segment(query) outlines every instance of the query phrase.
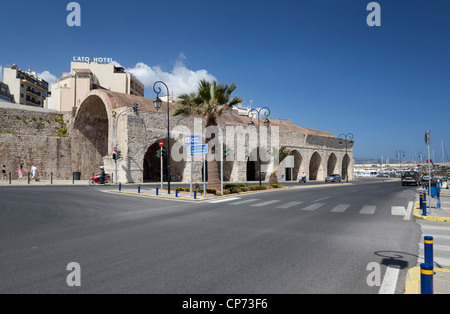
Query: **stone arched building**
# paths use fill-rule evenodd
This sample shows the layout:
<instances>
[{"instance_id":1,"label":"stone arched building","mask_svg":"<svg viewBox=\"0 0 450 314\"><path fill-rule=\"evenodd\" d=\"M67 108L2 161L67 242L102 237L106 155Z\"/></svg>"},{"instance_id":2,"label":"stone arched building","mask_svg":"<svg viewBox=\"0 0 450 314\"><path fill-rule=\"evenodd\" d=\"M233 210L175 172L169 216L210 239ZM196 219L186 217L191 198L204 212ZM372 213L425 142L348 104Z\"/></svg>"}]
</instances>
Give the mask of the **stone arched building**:
<instances>
[{"instance_id":1,"label":"stone arched building","mask_svg":"<svg viewBox=\"0 0 450 314\"><path fill-rule=\"evenodd\" d=\"M98 165L104 164L107 172L115 173L115 163L112 156L115 143L119 144L122 157L117 164L118 181L131 182L160 181L160 160L156 158L156 152L159 148L158 143L161 139L167 144L167 106L166 102L158 112L155 108L152 99L101 90L93 90L86 97L74 113L71 128L72 171L82 172L82 179L87 179L89 175L98 170ZM310 180L323 180L328 174L336 173L353 180L353 141L343 141L329 133L300 127L292 124L290 120L270 119L271 123L269 131L261 125L261 148L262 165L261 169L263 181L267 180L272 172L276 172L280 180L285 173L283 164L277 165L278 152L281 147L294 157L293 179L297 180L300 173L304 172ZM224 164L224 181L234 182L255 181L259 180L259 169L257 163L255 127L248 127L249 117L227 113L218 119L220 129L223 134L229 155ZM198 117L170 116L171 134L171 181L176 182L189 182L191 163L183 143L184 136L195 134L202 134L202 141L206 139L205 120ZM193 160L193 179L197 182L201 181L203 162L199 160ZM140 104L138 115L132 109L134 103ZM171 111L176 107L171 102L170 107Z\"/></svg>"}]
</instances>

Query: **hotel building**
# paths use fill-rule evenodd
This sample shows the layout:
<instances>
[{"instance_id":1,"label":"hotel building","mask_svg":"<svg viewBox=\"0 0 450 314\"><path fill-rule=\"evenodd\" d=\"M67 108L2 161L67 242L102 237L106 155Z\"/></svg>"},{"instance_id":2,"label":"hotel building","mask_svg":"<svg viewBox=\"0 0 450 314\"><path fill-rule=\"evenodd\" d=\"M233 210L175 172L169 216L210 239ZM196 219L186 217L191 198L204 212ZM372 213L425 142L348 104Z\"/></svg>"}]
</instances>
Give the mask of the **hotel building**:
<instances>
[{"instance_id":1,"label":"hotel building","mask_svg":"<svg viewBox=\"0 0 450 314\"><path fill-rule=\"evenodd\" d=\"M64 73L52 87L52 95L50 109L54 109L60 112L71 112L75 110L90 91L98 89L104 90L108 90L129 95L144 97L144 85L135 77L131 74L126 72L124 68L116 66L113 64L103 64L96 62L71 62L71 69L69 73Z\"/></svg>"}]
</instances>

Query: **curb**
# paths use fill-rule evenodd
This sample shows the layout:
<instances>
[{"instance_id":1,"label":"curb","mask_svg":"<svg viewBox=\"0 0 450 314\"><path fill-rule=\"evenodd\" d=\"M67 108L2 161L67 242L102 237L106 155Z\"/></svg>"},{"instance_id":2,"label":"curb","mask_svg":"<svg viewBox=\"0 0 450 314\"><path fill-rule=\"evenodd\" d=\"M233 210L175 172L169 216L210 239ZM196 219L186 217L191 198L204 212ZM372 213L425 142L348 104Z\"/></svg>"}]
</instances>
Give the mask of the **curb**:
<instances>
[{"instance_id":1,"label":"curb","mask_svg":"<svg viewBox=\"0 0 450 314\"><path fill-rule=\"evenodd\" d=\"M178 197L178 198L170 196L149 194L133 192L120 191L116 190L111 191L112 193L123 194L133 195L138 196L142 196L156 198L160 198L174 200L180 200L196 202L200 202L220 199L230 197L235 197L241 195L259 193L268 192L272 192L290 189L288 188L285 187L281 188L266 190L250 191L230 194L228 195L210 197L210 198L197 199L182 197Z\"/></svg>"},{"instance_id":2,"label":"curb","mask_svg":"<svg viewBox=\"0 0 450 314\"><path fill-rule=\"evenodd\" d=\"M404 294L421 294L420 266L416 266L408 270L407 277L405 283L405 289ZM439 273L439 272L444 273L450 273L450 269L446 269L436 268L435 267L434 272Z\"/></svg>"},{"instance_id":3,"label":"curb","mask_svg":"<svg viewBox=\"0 0 450 314\"><path fill-rule=\"evenodd\" d=\"M418 201L416 201L414 205L414 217L418 219L430 221L445 222L450 222L450 217L440 217L432 216L434 217L427 216L423 216L421 213L420 202Z\"/></svg>"}]
</instances>

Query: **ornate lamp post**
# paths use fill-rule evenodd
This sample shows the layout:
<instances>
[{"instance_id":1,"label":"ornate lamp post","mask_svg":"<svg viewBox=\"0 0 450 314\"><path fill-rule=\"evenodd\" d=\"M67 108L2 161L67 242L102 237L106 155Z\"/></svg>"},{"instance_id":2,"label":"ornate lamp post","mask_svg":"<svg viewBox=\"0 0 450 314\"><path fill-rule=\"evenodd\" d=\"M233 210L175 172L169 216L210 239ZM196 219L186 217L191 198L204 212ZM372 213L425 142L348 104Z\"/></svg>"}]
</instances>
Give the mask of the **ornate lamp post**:
<instances>
[{"instance_id":1,"label":"ornate lamp post","mask_svg":"<svg viewBox=\"0 0 450 314\"><path fill-rule=\"evenodd\" d=\"M338 137L340 138L339 146L342 148L344 145L343 143L345 139L345 147L346 154L344 158L345 162L346 177L346 181L348 184L348 169L349 163L347 162L348 150L348 141L349 139L352 143L353 142L354 136L352 133L347 133L349 134L342 134Z\"/></svg>"},{"instance_id":2,"label":"ornate lamp post","mask_svg":"<svg viewBox=\"0 0 450 314\"><path fill-rule=\"evenodd\" d=\"M258 159L259 177L259 184L262 185L261 165L260 152L260 118L262 111L266 118L264 122L264 124L268 129L270 126L270 120L267 118L270 116L270 112L269 108L265 107L259 109L251 109L248 114L248 116L252 119L256 116L257 116L258 122L258 126L257 130L258 134L257 157ZM254 122L252 120L247 124L250 126L254 126Z\"/></svg>"},{"instance_id":3,"label":"ornate lamp post","mask_svg":"<svg viewBox=\"0 0 450 314\"><path fill-rule=\"evenodd\" d=\"M162 104L162 100L158 97L161 92L161 88L156 85L161 84L166 87L167 95L167 142L168 140L167 147L167 168L168 190L168 194L172 193L171 192L171 188L170 183L171 183L170 172L170 122L169 96L169 89L167 85L163 82L161 81L156 81L153 87L154 92L157 94L157 98L154 101L154 105L157 110L161 109Z\"/></svg>"},{"instance_id":4,"label":"ornate lamp post","mask_svg":"<svg viewBox=\"0 0 450 314\"><path fill-rule=\"evenodd\" d=\"M400 158L400 173L402 176L402 155L404 159L405 157L405 151L403 150L397 150L395 151L396 157L396 158Z\"/></svg>"}]
</instances>

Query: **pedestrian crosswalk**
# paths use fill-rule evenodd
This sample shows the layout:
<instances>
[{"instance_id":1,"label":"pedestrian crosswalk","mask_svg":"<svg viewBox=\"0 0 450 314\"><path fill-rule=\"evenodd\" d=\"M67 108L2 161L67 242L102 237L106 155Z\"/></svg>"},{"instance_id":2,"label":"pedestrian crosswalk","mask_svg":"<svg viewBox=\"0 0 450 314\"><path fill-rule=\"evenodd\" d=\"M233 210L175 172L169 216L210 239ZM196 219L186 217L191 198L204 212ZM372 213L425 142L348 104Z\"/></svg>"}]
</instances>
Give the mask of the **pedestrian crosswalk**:
<instances>
[{"instance_id":1,"label":"pedestrian crosswalk","mask_svg":"<svg viewBox=\"0 0 450 314\"><path fill-rule=\"evenodd\" d=\"M251 208L261 208L286 209L297 210L303 212L312 212L322 210L337 214L340 213L355 212L361 215L372 215L376 214L377 210L382 210L375 205L369 204L365 205L339 204L333 204L332 201L324 202L330 198L325 198L308 202L302 201L293 201L287 202L278 199L268 200L263 200L255 198L246 199L247 198L235 197L209 201L206 203L221 203L221 205L237 206L241 206L245 205ZM393 210L400 206L392 206L392 216L399 211ZM391 215L391 207L385 210Z\"/></svg>"},{"instance_id":2,"label":"pedestrian crosswalk","mask_svg":"<svg viewBox=\"0 0 450 314\"><path fill-rule=\"evenodd\" d=\"M434 266L438 268L443 268L450 269L450 228L446 222L441 223L426 221L419 221L422 231L422 239L426 236L433 236L433 256ZM425 259L424 256L424 244L422 240L419 245L419 251L418 264L423 263Z\"/></svg>"}]
</instances>

